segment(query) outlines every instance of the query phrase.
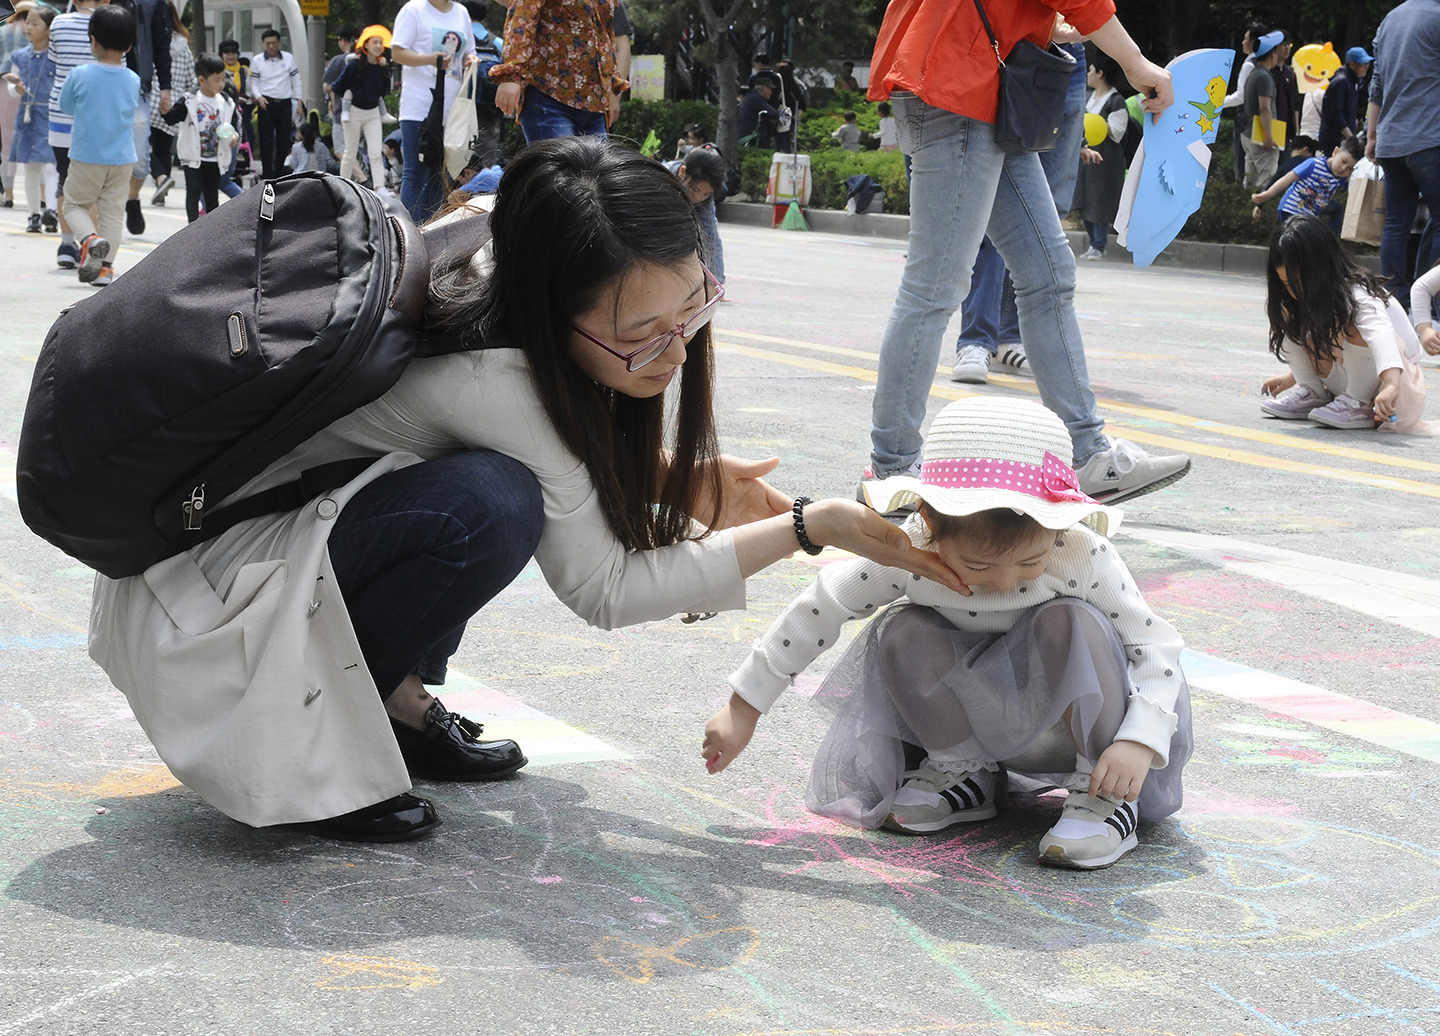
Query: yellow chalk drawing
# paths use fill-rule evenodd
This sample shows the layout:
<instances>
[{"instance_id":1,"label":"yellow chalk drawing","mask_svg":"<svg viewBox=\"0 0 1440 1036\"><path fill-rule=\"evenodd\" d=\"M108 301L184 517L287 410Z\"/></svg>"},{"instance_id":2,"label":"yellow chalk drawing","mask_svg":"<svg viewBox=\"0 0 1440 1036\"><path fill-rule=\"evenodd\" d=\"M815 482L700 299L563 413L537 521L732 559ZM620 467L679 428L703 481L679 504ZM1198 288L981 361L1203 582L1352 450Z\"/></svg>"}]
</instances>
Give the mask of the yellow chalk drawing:
<instances>
[{"instance_id":1,"label":"yellow chalk drawing","mask_svg":"<svg viewBox=\"0 0 1440 1036\"><path fill-rule=\"evenodd\" d=\"M0 776L0 801L23 797L40 801L82 801L103 798L124 798L142 796L170 790L182 786L163 764L154 764L117 769L106 773L91 782L33 782L8 778Z\"/></svg>"},{"instance_id":2,"label":"yellow chalk drawing","mask_svg":"<svg viewBox=\"0 0 1440 1036\"><path fill-rule=\"evenodd\" d=\"M606 936L594 945L595 957L625 980L635 984L647 984L654 976L657 962L662 960L695 970L722 970L747 963L759 946L759 933L753 928L740 926L687 936L665 947L629 942L614 936ZM702 957L707 955L717 958L729 957L727 963L700 963L685 957Z\"/></svg>"},{"instance_id":3,"label":"yellow chalk drawing","mask_svg":"<svg viewBox=\"0 0 1440 1036\"><path fill-rule=\"evenodd\" d=\"M438 968L397 958L347 955L326 957L321 963L334 969L338 973L314 983L317 988L335 991L359 991L392 988L405 988L416 990L437 986L443 982Z\"/></svg>"}]
</instances>

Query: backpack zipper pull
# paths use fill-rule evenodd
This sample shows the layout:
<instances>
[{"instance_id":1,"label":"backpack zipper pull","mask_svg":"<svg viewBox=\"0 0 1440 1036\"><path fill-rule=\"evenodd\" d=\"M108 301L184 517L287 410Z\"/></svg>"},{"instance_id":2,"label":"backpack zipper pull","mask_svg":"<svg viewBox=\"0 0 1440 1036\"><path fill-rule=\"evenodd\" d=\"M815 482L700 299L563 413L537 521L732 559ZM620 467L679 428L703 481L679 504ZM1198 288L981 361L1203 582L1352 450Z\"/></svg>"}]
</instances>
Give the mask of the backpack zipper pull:
<instances>
[{"instance_id":1,"label":"backpack zipper pull","mask_svg":"<svg viewBox=\"0 0 1440 1036\"><path fill-rule=\"evenodd\" d=\"M273 184L267 181L263 186L260 208L260 217L267 222L274 221L275 193Z\"/></svg>"},{"instance_id":2,"label":"backpack zipper pull","mask_svg":"<svg viewBox=\"0 0 1440 1036\"><path fill-rule=\"evenodd\" d=\"M191 495L182 505L184 520L183 526L185 531L197 531L201 529L203 519L204 497L204 483L193 489Z\"/></svg>"}]
</instances>

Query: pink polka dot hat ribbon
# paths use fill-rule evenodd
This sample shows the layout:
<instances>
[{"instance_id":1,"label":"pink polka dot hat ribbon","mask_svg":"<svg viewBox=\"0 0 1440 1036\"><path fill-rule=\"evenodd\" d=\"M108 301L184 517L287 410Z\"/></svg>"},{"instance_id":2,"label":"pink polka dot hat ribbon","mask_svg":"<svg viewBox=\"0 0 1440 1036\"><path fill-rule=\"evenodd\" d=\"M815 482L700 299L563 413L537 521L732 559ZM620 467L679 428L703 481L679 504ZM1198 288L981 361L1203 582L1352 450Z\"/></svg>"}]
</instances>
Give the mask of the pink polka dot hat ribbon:
<instances>
[{"instance_id":1,"label":"pink polka dot hat ribbon","mask_svg":"<svg viewBox=\"0 0 1440 1036\"><path fill-rule=\"evenodd\" d=\"M922 464L921 482L925 485L954 489L993 488L1017 492L1053 503L1099 503L1081 491L1075 470L1047 450L1040 466L1014 461L983 458L969 458L926 461Z\"/></svg>"}]
</instances>

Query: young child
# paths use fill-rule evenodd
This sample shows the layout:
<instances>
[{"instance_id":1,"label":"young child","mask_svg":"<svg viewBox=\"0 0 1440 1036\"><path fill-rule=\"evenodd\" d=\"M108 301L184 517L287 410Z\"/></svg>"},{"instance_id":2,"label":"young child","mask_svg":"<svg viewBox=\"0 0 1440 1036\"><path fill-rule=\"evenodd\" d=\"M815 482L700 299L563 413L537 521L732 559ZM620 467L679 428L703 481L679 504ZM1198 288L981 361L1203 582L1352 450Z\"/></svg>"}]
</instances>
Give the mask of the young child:
<instances>
[{"instance_id":1,"label":"young child","mask_svg":"<svg viewBox=\"0 0 1440 1036\"><path fill-rule=\"evenodd\" d=\"M102 0L74 0L73 9L54 17L51 23L48 52L56 67L49 100L48 123L48 140L53 152L57 168L57 194L63 197L69 166L69 155L72 139L72 119L60 108L60 96L70 73L77 67L94 62L89 37L89 19ZM79 262L79 251L71 228L65 220L63 201L58 207L61 238L56 257L57 266L66 269L75 269Z\"/></svg>"},{"instance_id":2,"label":"young child","mask_svg":"<svg viewBox=\"0 0 1440 1036\"><path fill-rule=\"evenodd\" d=\"M1311 215L1290 217L1278 230L1268 255L1268 309L1271 351L1290 368L1290 373L1268 380L1263 388L1262 412L1275 418L1308 420L1338 429L1363 429L1436 434L1424 419L1425 381L1418 362L1422 354L1417 335L1402 307L1387 293L1374 275L1354 262L1322 221Z\"/></svg>"},{"instance_id":3,"label":"young child","mask_svg":"<svg viewBox=\"0 0 1440 1036\"><path fill-rule=\"evenodd\" d=\"M880 102L877 106L877 113L879 117L879 131L869 135L879 141L879 151L891 151L898 150L898 131L896 122L893 117L891 105L887 102Z\"/></svg>"},{"instance_id":4,"label":"young child","mask_svg":"<svg viewBox=\"0 0 1440 1036\"><path fill-rule=\"evenodd\" d=\"M707 145L703 145L690 151L675 169L676 173L685 184L701 233L702 261L721 283L725 282L723 247L719 233L716 212L716 202L723 199L727 167L719 151Z\"/></svg>"},{"instance_id":5,"label":"young child","mask_svg":"<svg viewBox=\"0 0 1440 1036\"><path fill-rule=\"evenodd\" d=\"M48 141L49 121L48 117L49 99L56 68L48 52L50 25L57 12L53 8L41 3L28 11L24 23L24 32L29 43L10 55L11 71L4 76L8 91L21 102L14 122L9 161L25 169L25 192L30 215L26 230L31 233L55 233L58 229L56 192L58 181L53 150Z\"/></svg>"},{"instance_id":6,"label":"young child","mask_svg":"<svg viewBox=\"0 0 1440 1036\"><path fill-rule=\"evenodd\" d=\"M1262 204L1278 194L1282 195L1279 207L1278 219L1281 223L1298 214L1322 215L1330 204L1337 190L1345 185L1358 160L1364 155L1359 139L1351 136L1336 147L1328 158L1314 157L1307 159L1280 177L1267 190L1252 194L1251 199L1254 204L1253 218L1260 219Z\"/></svg>"},{"instance_id":7,"label":"young child","mask_svg":"<svg viewBox=\"0 0 1440 1036\"><path fill-rule=\"evenodd\" d=\"M707 138L704 128L695 122L684 126L683 136L678 140L674 160L683 160L692 150L706 146Z\"/></svg>"},{"instance_id":8,"label":"young child","mask_svg":"<svg viewBox=\"0 0 1440 1036\"><path fill-rule=\"evenodd\" d=\"M88 28L94 63L76 67L67 78L59 99L60 110L74 119L64 198L64 216L79 239L78 280L103 286L110 283L122 233L131 171L136 161L132 121L140 97L140 78L123 63L135 40L136 26L133 16L125 8L103 4L90 16ZM98 208L99 227L91 220L90 206Z\"/></svg>"},{"instance_id":9,"label":"young child","mask_svg":"<svg viewBox=\"0 0 1440 1036\"><path fill-rule=\"evenodd\" d=\"M394 130L384 139L382 151L384 166L384 184L391 193L398 193L403 175L402 136L400 130ZM375 176L372 169L372 182Z\"/></svg>"},{"instance_id":10,"label":"young child","mask_svg":"<svg viewBox=\"0 0 1440 1036\"><path fill-rule=\"evenodd\" d=\"M1434 297L1440 293L1440 260L1437 260L1429 271L1412 282L1411 295L1411 316L1420 343L1425 352L1430 355L1440 355L1440 335L1434 327Z\"/></svg>"},{"instance_id":11,"label":"young child","mask_svg":"<svg viewBox=\"0 0 1440 1036\"><path fill-rule=\"evenodd\" d=\"M845 621L877 616L828 675L816 698L839 709L813 764L807 804L813 811L865 827L927 834L995 816L1008 769L1072 788L1061 818L1039 843L1041 861L1085 870L1109 866L1137 845L1137 819L1162 819L1182 805L1181 773L1193 746L1187 685L1177 660L1183 644L1177 632L1148 608L1133 578L1107 538L1123 514L1082 494L1072 467L1069 434L1056 414L1031 401L978 397L951 402L935 419L926 440L921 475L867 484L872 506L885 511L913 501L920 506L903 527L917 547L935 550L972 591L968 597L925 579L860 558L828 565L772 625L729 681L733 697L708 724L702 749L712 773L725 768L748 743L759 717L826 647L835 644Z\"/></svg>"},{"instance_id":12,"label":"young child","mask_svg":"<svg viewBox=\"0 0 1440 1036\"><path fill-rule=\"evenodd\" d=\"M300 138L293 146L288 162L293 172L314 171L329 172L331 158L328 148L319 138L318 130L313 123L308 120L301 124L299 131Z\"/></svg>"},{"instance_id":13,"label":"young child","mask_svg":"<svg viewBox=\"0 0 1440 1036\"><path fill-rule=\"evenodd\" d=\"M351 101L345 133L346 148L340 163L341 177L358 179L360 142L363 135L369 161L372 188L384 191L382 171L382 143L383 135L380 104L392 86L389 63L383 52L390 42L390 33L383 26L373 25L363 30L355 56L348 62L333 86L339 96L350 91Z\"/></svg>"},{"instance_id":14,"label":"young child","mask_svg":"<svg viewBox=\"0 0 1440 1036\"><path fill-rule=\"evenodd\" d=\"M832 138L838 141L843 150L860 151L860 133L857 122L857 114L853 111L847 111L843 113L844 123L832 132Z\"/></svg>"},{"instance_id":15,"label":"young child","mask_svg":"<svg viewBox=\"0 0 1440 1036\"><path fill-rule=\"evenodd\" d=\"M219 56L204 54L194 62L199 92L186 100L188 113L176 147L185 175L187 219L190 223L199 218L202 200L206 214L218 208L223 169L229 169L233 152L239 141L237 108L225 92L226 66Z\"/></svg>"}]
</instances>

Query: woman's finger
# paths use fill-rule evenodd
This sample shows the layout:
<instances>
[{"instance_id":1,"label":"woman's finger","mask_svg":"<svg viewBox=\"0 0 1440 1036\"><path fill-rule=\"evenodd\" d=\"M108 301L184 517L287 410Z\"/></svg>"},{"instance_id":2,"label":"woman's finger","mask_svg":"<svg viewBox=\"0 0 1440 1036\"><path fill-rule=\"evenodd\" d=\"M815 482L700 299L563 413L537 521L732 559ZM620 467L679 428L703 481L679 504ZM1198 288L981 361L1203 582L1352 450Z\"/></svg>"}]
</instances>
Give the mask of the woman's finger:
<instances>
[{"instance_id":1,"label":"woman's finger","mask_svg":"<svg viewBox=\"0 0 1440 1036\"><path fill-rule=\"evenodd\" d=\"M722 459L727 476L734 478L760 478L774 470L778 465L781 459L777 456L761 460L753 460L725 455Z\"/></svg>"}]
</instances>

